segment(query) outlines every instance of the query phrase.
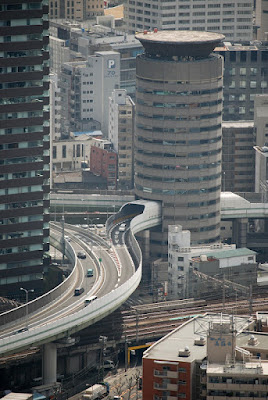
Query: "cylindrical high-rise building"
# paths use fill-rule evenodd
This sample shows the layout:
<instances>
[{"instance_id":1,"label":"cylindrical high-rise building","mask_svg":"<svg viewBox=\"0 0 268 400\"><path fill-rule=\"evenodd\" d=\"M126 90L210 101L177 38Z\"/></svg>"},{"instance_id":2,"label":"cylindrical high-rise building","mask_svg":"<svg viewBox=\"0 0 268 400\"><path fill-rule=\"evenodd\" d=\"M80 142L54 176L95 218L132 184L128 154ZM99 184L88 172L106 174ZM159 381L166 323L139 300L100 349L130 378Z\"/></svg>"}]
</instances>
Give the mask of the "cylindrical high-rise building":
<instances>
[{"instance_id":1,"label":"cylindrical high-rise building","mask_svg":"<svg viewBox=\"0 0 268 400\"><path fill-rule=\"evenodd\" d=\"M221 183L222 115L223 61L221 57L212 53L213 49L224 39L223 35L207 32L181 31L156 31L139 33L135 36L143 44L145 52L137 57L136 120L135 145L135 192L137 197L150 200L158 200L162 202L162 232L154 232L153 242L158 250L154 254L162 255L166 253L168 225L180 224L183 228L191 230L191 244L211 243L220 240L220 201Z\"/></svg>"}]
</instances>

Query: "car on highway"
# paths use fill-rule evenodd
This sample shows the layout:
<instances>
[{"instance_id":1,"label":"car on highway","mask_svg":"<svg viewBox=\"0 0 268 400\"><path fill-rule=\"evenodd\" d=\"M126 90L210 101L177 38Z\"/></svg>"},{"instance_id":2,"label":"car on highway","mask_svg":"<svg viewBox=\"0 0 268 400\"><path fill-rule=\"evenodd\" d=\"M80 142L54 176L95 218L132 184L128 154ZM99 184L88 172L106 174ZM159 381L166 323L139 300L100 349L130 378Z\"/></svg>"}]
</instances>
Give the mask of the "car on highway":
<instances>
[{"instance_id":1,"label":"car on highway","mask_svg":"<svg viewBox=\"0 0 268 400\"><path fill-rule=\"evenodd\" d=\"M119 231L117 231L119 230L115 231L115 236L119 235Z\"/></svg>"},{"instance_id":2,"label":"car on highway","mask_svg":"<svg viewBox=\"0 0 268 400\"><path fill-rule=\"evenodd\" d=\"M26 327L22 327L24 328L20 328L20 329L13 332L12 331L12 335L13 335L25 332L26 331L28 331L28 328Z\"/></svg>"},{"instance_id":3,"label":"car on highway","mask_svg":"<svg viewBox=\"0 0 268 400\"><path fill-rule=\"evenodd\" d=\"M113 361L111 360L104 360L103 368L106 369L114 369L115 367L115 365Z\"/></svg>"},{"instance_id":4,"label":"car on highway","mask_svg":"<svg viewBox=\"0 0 268 400\"><path fill-rule=\"evenodd\" d=\"M90 297L85 299L84 304L86 306L98 298L96 297L98 296L94 295Z\"/></svg>"},{"instance_id":5,"label":"car on highway","mask_svg":"<svg viewBox=\"0 0 268 400\"><path fill-rule=\"evenodd\" d=\"M93 277L93 270L94 269L91 268L87 269L87 273L86 276L89 277Z\"/></svg>"},{"instance_id":6,"label":"car on highway","mask_svg":"<svg viewBox=\"0 0 268 400\"><path fill-rule=\"evenodd\" d=\"M86 253L82 251L80 251L77 253L77 257L81 259L86 259Z\"/></svg>"},{"instance_id":7,"label":"car on highway","mask_svg":"<svg viewBox=\"0 0 268 400\"><path fill-rule=\"evenodd\" d=\"M126 227L126 226L125 222L124 224L121 224L119 228L119 231L125 231Z\"/></svg>"},{"instance_id":8,"label":"car on highway","mask_svg":"<svg viewBox=\"0 0 268 400\"><path fill-rule=\"evenodd\" d=\"M74 296L78 296L82 294L84 292L84 288L82 287L78 288L77 287L74 291Z\"/></svg>"}]
</instances>

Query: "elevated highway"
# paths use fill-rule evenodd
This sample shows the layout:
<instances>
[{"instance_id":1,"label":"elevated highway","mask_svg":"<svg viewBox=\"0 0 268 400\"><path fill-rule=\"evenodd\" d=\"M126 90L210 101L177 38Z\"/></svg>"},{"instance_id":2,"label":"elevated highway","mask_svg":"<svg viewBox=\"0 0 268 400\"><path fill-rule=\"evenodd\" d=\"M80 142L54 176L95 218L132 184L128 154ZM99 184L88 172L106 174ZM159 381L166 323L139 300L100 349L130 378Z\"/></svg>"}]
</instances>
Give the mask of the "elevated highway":
<instances>
[{"instance_id":1,"label":"elevated highway","mask_svg":"<svg viewBox=\"0 0 268 400\"><path fill-rule=\"evenodd\" d=\"M85 307L83 302L84 296L79 300L75 309L71 307L66 311L62 300L70 288L74 288L79 279L78 269L80 268L75 249L71 242L64 241L56 234L52 234L51 243L61 251L65 245L66 254L73 264L73 270L69 277L60 285L45 295L19 308L0 315L0 355L14 353L30 347L44 345L46 349L44 353L49 355L44 357L44 382L48 383L56 379L56 343L61 340L107 316L127 300L139 285L142 274L142 257L141 250L135 238L137 232L159 225L162 221L161 204L157 202L138 200L131 200L122 205L119 212L111 216L107 221L106 225L107 239L96 245L73 227L72 237L77 238L83 243L82 247L87 251L99 272L99 276L94 288L90 287L84 295L96 294L98 298L92 303ZM251 203L237 195L222 193L222 218L226 219L257 218L265 218L268 212L268 208L265 203ZM29 318L29 330L12 335L25 322L25 318ZM102 286L101 281L107 272L107 267L111 272L106 284ZM126 222L126 231L119 235L117 233L122 222ZM110 197L102 201L105 206L113 206ZM72 205L83 200L71 198ZM61 199L57 198L58 206ZM62 204L67 204L65 198ZM58 309L60 303L62 310ZM30 324L33 317L34 323Z\"/></svg>"},{"instance_id":2,"label":"elevated highway","mask_svg":"<svg viewBox=\"0 0 268 400\"><path fill-rule=\"evenodd\" d=\"M125 204L136 203L133 195L120 195L122 194L114 195L92 195L80 194L78 195L70 193L59 193L51 195L51 204L54 210L58 211L65 210L65 211L74 209L79 210L86 210L94 212L95 210L104 212L105 213L110 212L121 207L125 208ZM268 218L268 203L260 201L249 200L237 194L230 192L221 192L221 217L223 220L228 219L251 218Z\"/></svg>"},{"instance_id":3,"label":"elevated highway","mask_svg":"<svg viewBox=\"0 0 268 400\"><path fill-rule=\"evenodd\" d=\"M65 230L71 238L71 242L64 240L66 254L73 264L73 271L64 282L50 292L33 301L14 310L1 314L0 319L1 328L0 335L0 355L15 353L30 347L44 345L44 383L49 383L56 380L56 352L57 344L60 340L68 338L74 333L92 324L108 315L126 301L139 285L142 273L142 254L134 234L139 231L161 223L161 209L159 203L138 201L133 203L129 203L122 207L119 213L112 216L107 222L106 226L108 241L101 239L101 243L94 245L89 240L78 228L65 226ZM85 308L83 295L74 306L67 305L66 294L70 295L68 299L73 296L73 291L80 279L78 270L82 268L82 276L86 272L81 266L76 254L77 250L73 243L78 239L80 246L86 250L99 270L99 276L93 287L88 288L86 295L96 294L98 298ZM114 243L115 236L114 232L124 220L127 224L127 230L121 235L120 243ZM51 237L52 242L59 250L63 250L63 240L53 229ZM25 326L25 318L28 322L28 330L20 331L21 325ZM104 275L110 274L103 285Z\"/></svg>"}]
</instances>

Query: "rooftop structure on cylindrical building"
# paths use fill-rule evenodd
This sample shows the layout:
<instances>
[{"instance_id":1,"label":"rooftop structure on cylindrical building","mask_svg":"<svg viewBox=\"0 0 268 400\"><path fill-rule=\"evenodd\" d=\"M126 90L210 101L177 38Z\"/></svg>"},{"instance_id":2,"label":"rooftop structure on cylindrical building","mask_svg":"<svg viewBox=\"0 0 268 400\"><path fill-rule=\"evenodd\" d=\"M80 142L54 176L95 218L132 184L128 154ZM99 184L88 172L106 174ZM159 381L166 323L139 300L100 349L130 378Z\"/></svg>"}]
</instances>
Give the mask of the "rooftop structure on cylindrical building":
<instances>
[{"instance_id":1,"label":"rooftop structure on cylindrical building","mask_svg":"<svg viewBox=\"0 0 268 400\"><path fill-rule=\"evenodd\" d=\"M141 33L137 33L135 36L142 44L147 55L162 57L207 57L214 49L217 46L225 39L224 35L212 32L192 31L159 31L155 28L154 31L145 31Z\"/></svg>"}]
</instances>

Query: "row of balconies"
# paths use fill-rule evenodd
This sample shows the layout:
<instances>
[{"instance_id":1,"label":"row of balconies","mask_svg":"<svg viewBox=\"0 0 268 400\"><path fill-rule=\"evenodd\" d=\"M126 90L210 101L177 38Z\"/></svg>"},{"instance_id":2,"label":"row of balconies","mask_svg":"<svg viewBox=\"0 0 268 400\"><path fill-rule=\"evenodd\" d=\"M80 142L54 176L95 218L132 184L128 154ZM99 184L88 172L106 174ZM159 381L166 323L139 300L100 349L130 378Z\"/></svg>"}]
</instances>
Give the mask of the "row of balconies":
<instances>
[{"instance_id":1,"label":"row of balconies","mask_svg":"<svg viewBox=\"0 0 268 400\"><path fill-rule=\"evenodd\" d=\"M266 396L262 397L256 396L248 397L250 396L244 396L238 395L240 396L228 396L228 398L232 398L234 400L242 400L240 399L247 400L254 400L267 399L267 397ZM207 395L206 400L226 400L227 398L227 396L213 396Z\"/></svg>"},{"instance_id":2,"label":"row of balconies","mask_svg":"<svg viewBox=\"0 0 268 400\"><path fill-rule=\"evenodd\" d=\"M154 370L154 376L156 377L173 378L177 379L178 377L178 372L176 371L163 370L163 371L158 370Z\"/></svg>"},{"instance_id":3,"label":"row of balconies","mask_svg":"<svg viewBox=\"0 0 268 400\"><path fill-rule=\"evenodd\" d=\"M154 395L154 400L177 400L177 396L162 396Z\"/></svg>"},{"instance_id":4,"label":"row of balconies","mask_svg":"<svg viewBox=\"0 0 268 400\"><path fill-rule=\"evenodd\" d=\"M261 384L257 384L231 383L207 383L207 389L222 390L234 390L253 391L264 391L268 392L268 385Z\"/></svg>"},{"instance_id":5,"label":"row of balconies","mask_svg":"<svg viewBox=\"0 0 268 400\"><path fill-rule=\"evenodd\" d=\"M166 390L173 391L177 392L178 388L178 385L176 384L166 383L162 383L162 384L154 382L154 389L161 390Z\"/></svg>"}]
</instances>

